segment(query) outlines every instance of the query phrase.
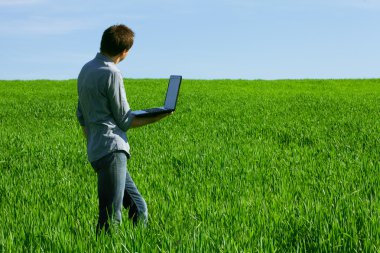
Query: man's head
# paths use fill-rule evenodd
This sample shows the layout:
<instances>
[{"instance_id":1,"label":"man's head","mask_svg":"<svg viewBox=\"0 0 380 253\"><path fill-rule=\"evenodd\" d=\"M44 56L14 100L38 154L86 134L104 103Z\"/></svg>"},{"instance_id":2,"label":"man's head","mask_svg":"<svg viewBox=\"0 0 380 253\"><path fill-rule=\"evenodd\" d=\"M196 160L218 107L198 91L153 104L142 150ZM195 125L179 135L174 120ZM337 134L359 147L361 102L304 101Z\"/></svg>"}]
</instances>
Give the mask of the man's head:
<instances>
[{"instance_id":1,"label":"man's head","mask_svg":"<svg viewBox=\"0 0 380 253\"><path fill-rule=\"evenodd\" d=\"M112 57L116 56L124 52L128 52L132 46L134 41L134 33L131 29L126 26L121 24L122 25L114 25L105 30L102 37L100 51L105 54L106 54Z\"/></svg>"}]
</instances>

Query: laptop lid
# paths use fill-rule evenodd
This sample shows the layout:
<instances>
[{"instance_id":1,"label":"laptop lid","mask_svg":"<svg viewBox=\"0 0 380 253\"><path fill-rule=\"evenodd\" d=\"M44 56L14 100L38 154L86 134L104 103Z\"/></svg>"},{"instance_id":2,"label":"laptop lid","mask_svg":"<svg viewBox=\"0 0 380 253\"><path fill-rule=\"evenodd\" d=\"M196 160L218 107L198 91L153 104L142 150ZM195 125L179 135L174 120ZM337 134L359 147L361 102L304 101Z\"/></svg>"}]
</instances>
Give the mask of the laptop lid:
<instances>
[{"instance_id":1,"label":"laptop lid","mask_svg":"<svg viewBox=\"0 0 380 253\"><path fill-rule=\"evenodd\" d=\"M169 81L168 89L166 95L165 103L164 108L173 110L175 109L178 97L179 90L182 78L182 76L171 75Z\"/></svg>"}]
</instances>

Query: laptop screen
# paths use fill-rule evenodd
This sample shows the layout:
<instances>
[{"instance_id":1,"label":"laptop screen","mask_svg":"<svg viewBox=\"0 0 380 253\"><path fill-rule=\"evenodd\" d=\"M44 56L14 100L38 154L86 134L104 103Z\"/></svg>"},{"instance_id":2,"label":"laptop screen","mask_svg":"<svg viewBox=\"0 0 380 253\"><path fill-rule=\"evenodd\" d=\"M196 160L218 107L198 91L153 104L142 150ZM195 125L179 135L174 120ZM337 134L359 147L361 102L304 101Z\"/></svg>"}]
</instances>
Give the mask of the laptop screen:
<instances>
[{"instance_id":1,"label":"laptop screen","mask_svg":"<svg viewBox=\"0 0 380 253\"><path fill-rule=\"evenodd\" d=\"M170 78L167 92L166 97L165 103L164 107L168 109L175 109L178 95L179 88L181 83L181 76L170 76Z\"/></svg>"}]
</instances>

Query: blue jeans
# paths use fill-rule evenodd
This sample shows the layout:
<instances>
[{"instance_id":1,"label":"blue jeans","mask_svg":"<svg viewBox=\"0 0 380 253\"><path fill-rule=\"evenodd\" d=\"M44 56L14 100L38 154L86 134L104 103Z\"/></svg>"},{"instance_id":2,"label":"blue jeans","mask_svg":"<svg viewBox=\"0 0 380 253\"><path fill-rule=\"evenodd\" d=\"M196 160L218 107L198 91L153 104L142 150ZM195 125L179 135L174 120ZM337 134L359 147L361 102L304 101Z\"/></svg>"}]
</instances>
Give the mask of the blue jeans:
<instances>
[{"instance_id":1,"label":"blue jeans","mask_svg":"<svg viewBox=\"0 0 380 253\"><path fill-rule=\"evenodd\" d=\"M98 177L99 216L97 227L97 233L100 233L103 229L107 232L109 229L109 222L110 220L115 224L121 223L122 219L121 210L122 206L129 210L129 217L135 226L141 220L145 224L147 223L148 213L146 202L139 192L127 169L127 155L122 151L117 151L111 153L100 159L91 163L92 166L96 172Z\"/></svg>"}]
</instances>

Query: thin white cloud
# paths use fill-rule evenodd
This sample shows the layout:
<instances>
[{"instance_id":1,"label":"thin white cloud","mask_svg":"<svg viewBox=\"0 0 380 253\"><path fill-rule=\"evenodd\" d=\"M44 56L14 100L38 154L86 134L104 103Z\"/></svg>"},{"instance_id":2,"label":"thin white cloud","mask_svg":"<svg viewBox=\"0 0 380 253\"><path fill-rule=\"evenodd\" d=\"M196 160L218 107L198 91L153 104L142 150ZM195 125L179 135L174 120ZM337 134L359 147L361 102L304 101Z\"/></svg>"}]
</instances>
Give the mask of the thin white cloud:
<instances>
[{"instance_id":1,"label":"thin white cloud","mask_svg":"<svg viewBox=\"0 0 380 253\"><path fill-rule=\"evenodd\" d=\"M60 19L44 17L32 17L32 18L21 20L13 20L9 21L6 25L0 24L0 31L3 36L6 35L53 35L66 34L75 31L92 28L94 25L81 19Z\"/></svg>"},{"instance_id":2,"label":"thin white cloud","mask_svg":"<svg viewBox=\"0 0 380 253\"><path fill-rule=\"evenodd\" d=\"M352 0L350 1L346 1L348 2L341 1L342 4L345 4L352 7L361 9L372 10L372 11L380 9L380 1L376 0Z\"/></svg>"},{"instance_id":3,"label":"thin white cloud","mask_svg":"<svg viewBox=\"0 0 380 253\"><path fill-rule=\"evenodd\" d=\"M77 31L98 29L98 27L104 28L105 24L118 22L122 23L126 20L141 20L147 18L141 14L130 15L125 15L125 12L114 11L112 16L109 11L101 12L84 10L87 5L76 7L73 1L69 0L63 4L58 4L54 3L50 0L0 0L0 9L6 9L0 17L0 37L32 35L32 36L49 35L57 35L68 34ZM2 6L6 8L1 8Z\"/></svg>"},{"instance_id":4,"label":"thin white cloud","mask_svg":"<svg viewBox=\"0 0 380 253\"><path fill-rule=\"evenodd\" d=\"M18 6L29 5L38 4L44 2L44 0L0 0L0 6Z\"/></svg>"},{"instance_id":5,"label":"thin white cloud","mask_svg":"<svg viewBox=\"0 0 380 253\"><path fill-rule=\"evenodd\" d=\"M378 10L380 7L380 0L289 0L285 1L281 0L259 0L255 1L249 0L237 0L233 1L227 0L222 0L222 3L232 7L239 7L251 10L254 8L266 7L272 5L274 8L303 9L306 7L321 6L330 7L346 7L359 9Z\"/></svg>"}]
</instances>

